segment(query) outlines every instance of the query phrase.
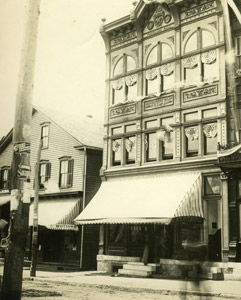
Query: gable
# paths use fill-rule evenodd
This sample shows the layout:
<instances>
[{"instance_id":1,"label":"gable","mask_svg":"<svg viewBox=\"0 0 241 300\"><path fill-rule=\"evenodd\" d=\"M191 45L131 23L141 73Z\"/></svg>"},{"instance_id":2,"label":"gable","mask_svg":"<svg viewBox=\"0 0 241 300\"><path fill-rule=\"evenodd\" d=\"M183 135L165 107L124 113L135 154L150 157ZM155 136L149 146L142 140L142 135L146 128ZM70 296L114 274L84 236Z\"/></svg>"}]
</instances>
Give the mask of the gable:
<instances>
[{"instance_id":1,"label":"gable","mask_svg":"<svg viewBox=\"0 0 241 300\"><path fill-rule=\"evenodd\" d=\"M146 20L145 21L146 25L145 25L143 33L147 35L149 35L153 33L156 33L156 31L164 31L173 27L174 25L174 19L167 5L163 4L158 4L155 9L150 18ZM144 17L145 15L145 10L144 12Z\"/></svg>"}]
</instances>

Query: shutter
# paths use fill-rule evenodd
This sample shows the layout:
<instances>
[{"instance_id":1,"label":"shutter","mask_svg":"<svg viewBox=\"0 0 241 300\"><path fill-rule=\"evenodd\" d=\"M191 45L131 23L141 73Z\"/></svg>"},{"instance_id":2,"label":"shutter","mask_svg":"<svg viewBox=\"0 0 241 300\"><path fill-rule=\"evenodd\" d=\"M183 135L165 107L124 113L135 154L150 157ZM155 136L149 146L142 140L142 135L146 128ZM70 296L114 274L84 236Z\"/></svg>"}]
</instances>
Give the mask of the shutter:
<instances>
[{"instance_id":1,"label":"shutter","mask_svg":"<svg viewBox=\"0 0 241 300\"><path fill-rule=\"evenodd\" d=\"M68 175L67 184L70 188L72 186L73 182L73 172L74 160L72 159L68 161Z\"/></svg>"},{"instance_id":2,"label":"shutter","mask_svg":"<svg viewBox=\"0 0 241 300\"><path fill-rule=\"evenodd\" d=\"M8 175L7 180L7 188L10 189L10 185L11 175L11 169L8 169L8 173L7 177Z\"/></svg>"},{"instance_id":3,"label":"shutter","mask_svg":"<svg viewBox=\"0 0 241 300\"><path fill-rule=\"evenodd\" d=\"M2 189L2 184L3 186L2 182L2 178L3 176L2 172L3 172L0 168L0 189Z\"/></svg>"},{"instance_id":4,"label":"shutter","mask_svg":"<svg viewBox=\"0 0 241 300\"><path fill-rule=\"evenodd\" d=\"M58 184L60 188L61 186L61 162L60 160L59 169L59 183Z\"/></svg>"},{"instance_id":5,"label":"shutter","mask_svg":"<svg viewBox=\"0 0 241 300\"><path fill-rule=\"evenodd\" d=\"M46 182L51 176L51 163L49 162L47 163L46 164Z\"/></svg>"}]
</instances>

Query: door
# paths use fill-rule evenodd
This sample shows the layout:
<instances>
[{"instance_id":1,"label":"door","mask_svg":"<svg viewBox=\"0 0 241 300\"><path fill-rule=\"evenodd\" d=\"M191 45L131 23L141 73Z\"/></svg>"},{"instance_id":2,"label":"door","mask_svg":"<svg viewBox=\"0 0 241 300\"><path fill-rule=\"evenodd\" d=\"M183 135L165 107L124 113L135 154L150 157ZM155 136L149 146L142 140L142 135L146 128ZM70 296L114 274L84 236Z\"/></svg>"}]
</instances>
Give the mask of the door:
<instances>
[{"instance_id":1,"label":"door","mask_svg":"<svg viewBox=\"0 0 241 300\"><path fill-rule=\"evenodd\" d=\"M210 261L221 261L221 223L219 209L220 211L219 206L220 200L214 199L210 200L208 200L208 252L208 257Z\"/></svg>"}]
</instances>

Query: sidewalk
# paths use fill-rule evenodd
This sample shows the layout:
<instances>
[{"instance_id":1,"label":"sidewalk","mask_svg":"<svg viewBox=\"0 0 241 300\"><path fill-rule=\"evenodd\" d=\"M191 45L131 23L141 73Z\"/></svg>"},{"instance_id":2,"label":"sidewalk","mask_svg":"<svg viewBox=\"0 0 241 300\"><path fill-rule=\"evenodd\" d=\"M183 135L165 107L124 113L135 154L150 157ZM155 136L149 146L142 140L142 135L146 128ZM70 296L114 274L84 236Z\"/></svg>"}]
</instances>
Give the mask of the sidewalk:
<instances>
[{"instance_id":1,"label":"sidewalk","mask_svg":"<svg viewBox=\"0 0 241 300\"><path fill-rule=\"evenodd\" d=\"M185 292L193 294L218 296L226 299L231 296L241 300L241 285L240 281L217 281L205 280L197 282L193 281L161 279L145 278L130 278L115 276L101 272L94 271L84 272L79 271L75 272L67 272L59 271L55 272L41 271L37 271L36 275L38 275L32 279L35 281L39 281L56 282L64 284L88 285L109 286L119 287L131 289L159 290L160 292L169 291L176 293L181 292ZM25 280L30 279L30 273L29 269L24 269L23 276ZM0 266L0 272L2 275L2 269Z\"/></svg>"}]
</instances>

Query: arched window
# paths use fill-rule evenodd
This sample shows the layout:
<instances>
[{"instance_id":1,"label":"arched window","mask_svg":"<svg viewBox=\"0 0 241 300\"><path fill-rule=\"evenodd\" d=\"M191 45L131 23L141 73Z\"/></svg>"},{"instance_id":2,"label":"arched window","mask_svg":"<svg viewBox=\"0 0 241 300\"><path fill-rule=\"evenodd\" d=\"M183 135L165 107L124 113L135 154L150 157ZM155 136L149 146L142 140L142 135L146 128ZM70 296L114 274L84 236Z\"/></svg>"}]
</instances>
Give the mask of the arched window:
<instances>
[{"instance_id":1,"label":"arched window","mask_svg":"<svg viewBox=\"0 0 241 300\"><path fill-rule=\"evenodd\" d=\"M158 51L157 50L157 46L155 46L151 51L148 56L147 61L147 65L149 65L157 63L157 55Z\"/></svg>"},{"instance_id":2,"label":"arched window","mask_svg":"<svg viewBox=\"0 0 241 300\"><path fill-rule=\"evenodd\" d=\"M158 43L150 52L147 58L147 65L151 65L153 64L160 63L165 60L170 59L173 57L173 51L171 47L168 44L164 43Z\"/></svg>"},{"instance_id":3,"label":"arched window","mask_svg":"<svg viewBox=\"0 0 241 300\"><path fill-rule=\"evenodd\" d=\"M187 56L183 59L184 75L184 79L186 83L191 84L197 85L203 81L212 81L218 79L219 70L217 61L218 57L217 53L218 50L214 49L210 50L210 46L211 47L215 45L215 39L213 35L210 31L199 28L196 32L191 35L186 43L184 50L184 54L189 54L192 56ZM208 51L202 50L209 47Z\"/></svg>"},{"instance_id":4,"label":"arched window","mask_svg":"<svg viewBox=\"0 0 241 300\"><path fill-rule=\"evenodd\" d=\"M169 59L173 57L173 53L172 49L168 44L164 43L162 43L161 46L161 60L164 60Z\"/></svg>"},{"instance_id":5,"label":"arched window","mask_svg":"<svg viewBox=\"0 0 241 300\"><path fill-rule=\"evenodd\" d=\"M128 75L128 73L135 70L136 68L136 62L134 58L128 55L124 54L118 61L115 67L114 68L113 77L118 76L119 78L115 80L112 81L112 91L113 89L112 98L112 104L115 104L124 102L130 100L134 100L137 96L137 74L132 74Z\"/></svg>"}]
</instances>

